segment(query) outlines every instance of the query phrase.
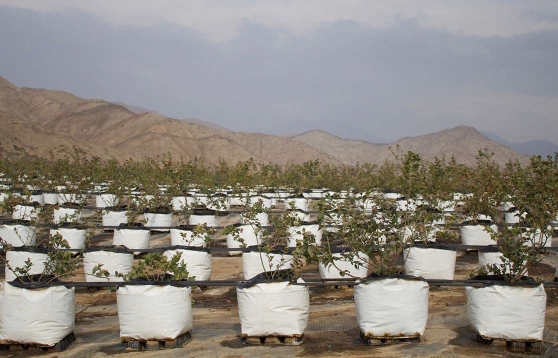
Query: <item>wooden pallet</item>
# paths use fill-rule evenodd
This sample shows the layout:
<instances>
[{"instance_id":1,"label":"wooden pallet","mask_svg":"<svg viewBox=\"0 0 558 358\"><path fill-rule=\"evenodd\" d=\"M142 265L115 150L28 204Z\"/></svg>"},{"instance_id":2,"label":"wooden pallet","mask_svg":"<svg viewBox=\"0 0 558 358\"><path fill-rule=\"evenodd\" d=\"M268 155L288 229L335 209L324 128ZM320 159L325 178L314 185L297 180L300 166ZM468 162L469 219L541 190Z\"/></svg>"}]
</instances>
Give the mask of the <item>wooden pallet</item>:
<instances>
[{"instance_id":1,"label":"wooden pallet","mask_svg":"<svg viewBox=\"0 0 558 358\"><path fill-rule=\"evenodd\" d=\"M544 342L540 341L516 341L502 340L498 340L487 338L477 334L477 341L489 345L495 343L499 343L503 346L505 345L505 350L513 353L528 354L534 354L543 355L547 351L547 347L545 346Z\"/></svg>"},{"instance_id":2,"label":"wooden pallet","mask_svg":"<svg viewBox=\"0 0 558 358\"><path fill-rule=\"evenodd\" d=\"M379 346L395 344L402 343L420 343L422 338L421 336L367 336L364 332L360 332L360 339L365 345L372 346Z\"/></svg>"},{"instance_id":3,"label":"wooden pallet","mask_svg":"<svg viewBox=\"0 0 558 358\"><path fill-rule=\"evenodd\" d=\"M301 345L304 341L304 335L296 337L288 336L246 336L242 337L242 341L246 344L265 345Z\"/></svg>"},{"instance_id":4,"label":"wooden pallet","mask_svg":"<svg viewBox=\"0 0 558 358\"><path fill-rule=\"evenodd\" d=\"M173 340L125 340L127 350L133 350L137 351L148 350L161 350L168 349L181 348L192 340L191 330L177 337Z\"/></svg>"},{"instance_id":5,"label":"wooden pallet","mask_svg":"<svg viewBox=\"0 0 558 358\"><path fill-rule=\"evenodd\" d=\"M21 351L31 351L52 353L57 352L61 352L67 349L75 340L75 336L73 332L67 336L53 346L47 346L39 344L24 344L14 343L4 344L0 344L0 350Z\"/></svg>"}]
</instances>

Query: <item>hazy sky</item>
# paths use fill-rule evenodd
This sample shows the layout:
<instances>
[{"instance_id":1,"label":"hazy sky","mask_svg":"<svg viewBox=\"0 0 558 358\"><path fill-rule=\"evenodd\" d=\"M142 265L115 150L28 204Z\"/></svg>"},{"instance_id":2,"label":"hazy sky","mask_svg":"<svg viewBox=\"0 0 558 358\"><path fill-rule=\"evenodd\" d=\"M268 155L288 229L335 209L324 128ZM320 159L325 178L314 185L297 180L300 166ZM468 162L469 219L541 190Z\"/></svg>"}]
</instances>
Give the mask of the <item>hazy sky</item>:
<instances>
[{"instance_id":1,"label":"hazy sky","mask_svg":"<svg viewBox=\"0 0 558 358\"><path fill-rule=\"evenodd\" d=\"M462 124L493 132L511 141L542 139L558 142L558 1L482 1L465 0L461 1L253 0L156 0L0 0L0 74L18 86L38 87L64 90L86 98L100 98L150 108L173 118L195 117L239 131L290 134L320 128L341 136L376 141L390 141L404 136L424 134Z\"/></svg>"}]
</instances>

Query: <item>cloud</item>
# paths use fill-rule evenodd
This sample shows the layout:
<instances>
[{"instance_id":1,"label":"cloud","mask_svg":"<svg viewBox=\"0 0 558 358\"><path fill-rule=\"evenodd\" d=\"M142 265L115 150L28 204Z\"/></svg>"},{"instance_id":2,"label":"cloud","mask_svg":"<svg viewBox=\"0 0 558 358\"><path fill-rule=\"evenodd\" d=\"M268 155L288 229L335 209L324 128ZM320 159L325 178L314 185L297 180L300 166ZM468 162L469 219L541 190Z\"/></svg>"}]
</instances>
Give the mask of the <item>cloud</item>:
<instances>
[{"instance_id":1,"label":"cloud","mask_svg":"<svg viewBox=\"0 0 558 358\"><path fill-rule=\"evenodd\" d=\"M558 134L557 122L558 83L555 79L555 67L558 62L558 30L547 30L506 37L467 36L422 26L417 19L399 19L392 25L374 27L352 20L325 23L298 35L250 20L242 21L235 35L226 41L213 41L197 30L165 22L152 22L148 27L117 23L83 11L70 10L66 7L44 12L0 6L0 41L2 48L0 59L0 74L17 85L64 90L86 98L101 98L149 108L174 118L195 117L239 131L254 131L275 134L292 134L318 128L346 137L376 141L427 133L463 124L498 133L512 140L542 138L554 141ZM101 8L111 3L99 1Z\"/></svg>"},{"instance_id":2,"label":"cloud","mask_svg":"<svg viewBox=\"0 0 558 358\"><path fill-rule=\"evenodd\" d=\"M302 36L310 34L325 26L344 21L354 22L369 28L384 28L396 25L403 21L413 21L425 28L434 29L461 35L489 37L496 36L506 37L532 33L537 31L558 29L558 2L539 0L524 1L518 0L463 0L459 1L431 0L426 1L406 0L377 1L359 0L232 0L115 0L0 0L0 5L50 12L60 12L76 10L99 16L114 24L144 26L168 24L195 30L213 41L228 41L238 36L243 25L248 22L293 35Z\"/></svg>"}]
</instances>

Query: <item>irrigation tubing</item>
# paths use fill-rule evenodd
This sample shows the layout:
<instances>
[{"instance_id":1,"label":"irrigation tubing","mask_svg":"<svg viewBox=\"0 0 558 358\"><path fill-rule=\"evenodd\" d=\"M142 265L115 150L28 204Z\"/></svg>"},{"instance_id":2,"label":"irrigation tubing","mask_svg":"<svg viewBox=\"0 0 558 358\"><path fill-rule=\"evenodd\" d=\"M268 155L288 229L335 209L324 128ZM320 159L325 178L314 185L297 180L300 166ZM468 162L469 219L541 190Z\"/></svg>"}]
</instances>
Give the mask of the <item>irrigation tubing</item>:
<instances>
[{"instance_id":1,"label":"irrigation tubing","mask_svg":"<svg viewBox=\"0 0 558 358\"><path fill-rule=\"evenodd\" d=\"M16 280L9 282L12 286L29 289L37 289L58 286L63 286L69 288L113 288L131 285L151 285L166 286L170 285L180 287L235 287L247 284L249 282L257 284L278 282L277 280L267 279L259 279L255 281L247 280L218 280L196 281L143 281L121 282L78 282L74 281L64 282L60 281L40 283L23 283ZM310 287L337 286L354 286L360 284L365 283L366 279L347 278L337 279L319 279L303 278L304 282L292 282L289 284ZM496 282L493 280L454 280L424 279L430 286L437 287L483 287L498 284L507 284L504 282ZM543 282L544 288L554 289L558 288L558 282Z\"/></svg>"}]
</instances>

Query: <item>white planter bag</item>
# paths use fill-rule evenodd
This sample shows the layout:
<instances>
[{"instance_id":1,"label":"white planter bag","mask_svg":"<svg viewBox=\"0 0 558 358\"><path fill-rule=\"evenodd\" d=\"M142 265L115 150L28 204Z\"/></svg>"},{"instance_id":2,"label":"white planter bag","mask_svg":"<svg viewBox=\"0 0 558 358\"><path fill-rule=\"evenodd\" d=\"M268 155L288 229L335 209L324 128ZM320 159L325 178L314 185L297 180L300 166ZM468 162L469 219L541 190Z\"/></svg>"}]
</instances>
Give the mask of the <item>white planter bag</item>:
<instances>
[{"instance_id":1,"label":"white planter bag","mask_svg":"<svg viewBox=\"0 0 558 358\"><path fill-rule=\"evenodd\" d=\"M496 246L495 248L491 248L483 249L482 251L478 251L478 257L479 261L478 264L478 268L481 268L483 266L496 264L499 266L504 262L500 259L504 256L498 249ZM509 269L506 267L504 274L509 273ZM487 274L495 274L491 271L488 271ZM527 273L524 274L527 275Z\"/></svg>"},{"instance_id":2,"label":"white planter bag","mask_svg":"<svg viewBox=\"0 0 558 358\"><path fill-rule=\"evenodd\" d=\"M365 278L368 274L368 263L369 257L360 251L355 259L362 263L356 266L347 258L340 253L335 253L331 255L335 258L334 263L327 266L322 263L319 263L319 271L321 279L330 279L353 278ZM344 275L341 274L342 271Z\"/></svg>"},{"instance_id":3,"label":"white planter bag","mask_svg":"<svg viewBox=\"0 0 558 358\"><path fill-rule=\"evenodd\" d=\"M304 222L309 222L311 221L311 217L310 214L302 211L295 210L293 211L289 211L289 213L293 218L294 216L295 220L299 222L299 223Z\"/></svg>"},{"instance_id":4,"label":"white planter bag","mask_svg":"<svg viewBox=\"0 0 558 358\"><path fill-rule=\"evenodd\" d=\"M552 235L548 235L546 232L542 233L540 229L536 229L533 233L533 229L527 229L522 233L522 237L526 240L524 243L525 246L532 246L533 242L537 247L545 247L547 248L552 247Z\"/></svg>"},{"instance_id":5,"label":"white planter bag","mask_svg":"<svg viewBox=\"0 0 558 358\"><path fill-rule=\"evenodd\" d=\"M108 211L103 211L102 221L102 225L108 227L114 226L115 227L119 226L121 224L126 224L127 222L127 212L126 210L118 211L106 210Z\"/></svg>"},{"instance_id":6,"label":"white planter bag","mask_svg":"<svg viewBox=\"0 0 558 358\"><path fill-rule=\"evenodd\" d=\"M290 269L292 265L293 256L288 254L272 253L266 254L265 252L251 251L242 253L242 262L244 279L248 280L263 272L267 272L279 270Z\"/></svg>"},{"instance_id":7,"label":"white planter bag","mask_svg":"<svg viewBox=\"0 0 558 358\"><path fill-rule=\"evenodd\" d=\"M277 195L278 194L269 192L270 193L262 193L262 197L266 198L264 199L269 199L270 208L275 207L277 204Z\"/></svg>"},{"instance_id":8,"label":"white planter bag","mask_svg":"<svg viewBox=\"0 0 558 358\"><path fill-rule=\"evenodd\" d=\"M116 195L112 194L104 193L106 194L100 194L96 195L96 206L97 208L101 208L114 207L119 205L120 201Z\"/></svg>"},{"instance_id":9,"label":"white planter bag","mask_svg":"<svg viewBox=\"0 0 558 358\"><path fill-rule=\"evenodd\" d=\"M486 231L484 225L462 225L460 228L461 240L464 245L485 246L494 245L495 241L491 237L490 233ZM491 225L492 230L497 233L499 228L495 225Z\"/></svg>"},{"instance_id":10,"label":"white planter bag","mask_svg":"<svg viewBox=\"0 0 558 358\"><path fill-rule=\"evenodd\" d=\"M210 236L206 234L194 234L192 227L186 228L175 227L175 228L170 229L171 246L184 246L201 247L205 247L207 244L206 238Z\"/></svg>"},{"instance_id":11,"label":"white planter bag","mask_svg":"<svg viewBox=\"0 0 558 358\"><path fill-rule=\"evenodd\" d=\"M62 286L56 286L38 289L26 289L14 287L4 282L1 284L0 301L0 343L38 344L44 346L53 346L75 330L75 294L73 288L69 289Z\"/></svg>"},{"instance_id":12,"label":"white planter bag","mask_svg":"<svg viewBox=\"0 0 558 358\"><path fill-rule=\"evenodd\" d=\"M546 300L547 296L543 284L536 286L520 286L494 285L480 288L466 287L467 303L467 310L469 321L473 330L485 339L522 340L542 341L545 321Z\"/></svg>"},{"instance_id":13,"label":"white planter bag","mask_svg":"<svg viewBox=\"0 0 558 358\"><path fill-rule=\"evenodd\" d=\"M58 196L58 203L61 204L69 203L82 204L86 203L87 199L87 195L83 194L77 194L59 193Z\"/></svg>"},{"instance_id":14,"label":"white planter bag","mask_svg":"<svg viewBox=\"0 0 558 358\"><path fill-rule=\"evenodd\" d=\"M148 229L132 228L121 227L121 228L115 230L113 238L113 246L124 246L129 249L134 250L138 250L149 249L150 245L150 232Z\"/></svg>"},{"instance_id":15,"label":"white planter bag","mask_svg":"<svg viewBox=\"0 0 558 358\"><path fill-rule=\"evenodd\" d=\"M314 236L316 245L320 246L322 241L323 231L317 223L313 223L311 224L304 224L297 226L289 227L288 230L289 237L287 238L288 242L288 247L296 247L297 241L303 241L304 235L306 232Z\"/></svg>"},{"instance_id":16,"label":"white planter bag","mask_svg":"<svg viewBox=\"0 0 558 358\"><path fill-rule=\"evenodd\" d=\"M136 340L172 340L193 329L193 320L191 298L191 287L176 287L168 285L126 285L117 289L117 308L120 327L120 336L123 341Z\"/></svg>"},{"instance_id":17,"label":"white planter bag","mask_svg":"<svg viewBox=\"0 0 558 358\"><path fill-rule=\"evenodd\" d=\"M424 234L417 231L414 227L410 226L404 226L403 237L404 241L410 240L414 235L415 242L423 242L422 236ZM426 241L433 244L437 240L436 236L442 229L435 225L431 225L427 226L428 230L425 234L426 234ZM380 219L381 220L384 218Z\"/></svg>"},{"instance_id":18,"label":"white planter bag","mask_svg":"<svg viewBox=\"0 0 558 358\"><path fill-rule=\"evenodd\" d=\"M181 211L186 210L184 209L188 207L187 199L186 196L176 196L172 198L172 210L175 211Z\"/></svg>"},{"instance_id":19,"label":"white planter bag","mask_svg":"<svg viewBox=\"0 0 558 358\"><path fill-rule=\"evenodd\" d=\"M265 209L271 209L272 205L272 200L266 197L262 196L251 196L249 200L249 206L252 207L257 203L260 201L262 202L262 208Z\"/></svg>"},{"instance_id":20,"label":"white planter bag","mask_svg":"<svg viewBox=\"0 0 558 358\"><path fill-rule=\"evenodd\" d=\"M44 196L41 192L40 194L31 194L28 201L30 203L36 203L40 205L40 206L44 206L45 205Z\"/></svg>"},{"instance_id":21,"label":"white planter bag","mask_svg":"<svg viewBox=\"0 0 558 358\"><path fill-rule=\"evenodd\" d=\"M294 210L308 211L309 209L309 204L308 199L304 198L287 198L285 202L285 208L289 210L292 210L291 203L294 205Z\"/></svg>"},{"instance_id":22,"label":"white planter bag","mask_svg":"<svg viewBox=\"0 0 558 358\"><path fill-rule=\"evenodd\" d=\"M229 211L231 207L231 200L229 197L223 196L216 196L218 197L214 197L208 198L206 205L206 208L211 210L222 211Z\"/></svg>"},{"instance_id":23,"label":"white planter bag","mask_svg":"<svg viewBox=\"0 0 558 358\"><path fill-rule=\"evenodd\" d=\"M201 225L206 224L208 228L209 227L216 227L219 225L217 216L215 215L201 215L191 214L188 220L188 224L191 226Z\"/></svg>"},{"instance_id":24,"label":"white planter bag","mask_svg":"<svg viewBox=\"0 0 558 358\"><path fill-rule=\"evenodd\" d=\"M163 253L169 260L177 253L181 253L181 261L186 264L186 269L189 273L189 277L195 277L195 281L205 281L210 280L212 269L212 261L211 254L206 250L192 250L175 248L177 249L167 250Z\"/></svg>"},{"instance_id":25,"label":"white planter bag","mask_svg":"<svg viewBox=\"0 0 558 358\"><path fill-rule=\"evenodd\" d=\"M292 285L287 282L275 282L258 284L247 288L237 288L237 295L239 315L242 335L250 337L275 336L289 336L300 337L304 332L307 326L310 306L309 301L309 288L301 285ZM304 282L300 278L298 282Z\"/></svg>"},{"instance_id":26,"label":"white planter bag","mask_svg":"<svg viewBox=\"0 0 558 358\"><path fill-rule=\"evenodd\" d=\"M168 231L172 227L173 213L144 213L144 217L146 220L145 228L151 228L155 227L157 231ZM169 229L163 229L168 227Z\"/></svg>"},{"instance_id":27,"label":"white planter bag","mask_svg":"<svg viewBox=\"0 0 558 358\"><path fill-rule=\"evenodd\" d=\"M504 261L502 261L503 255L499 250L497 246L490 246L478 251L478 256L479 260L478 264L478 268L481 268L483 266L496 264L500 268ZM510 268L506 265L503 273L506 274L510 273ZM522 272L522 276L528 276L528 269ZM486 274L491 275L496 274L489 270ZM512 262L511 264L512 268L514 266Z\"/></svg>"},{"instance_id":28,"label":"white planter bag","mask_svg":"<svg viewBox=\"0 0 558 358\"><path fill-rule=\"evenodd\" d=\"M43 193L44 200L44 204L47 205L54 205L58 204L58 194L56 193L45 193L47 192Z\"/></svg>"},{"instance_id":29,"label":"white planter bag","mask_svg":"<svg viewBox=\"0 0 558 358\"><path fill-rule=\"evenodd\" d=\"M12 224L6 223L4 224L0 224L0 238L4 240L8 244L12 245L13 247L30 246L34 246L36 243L36 229L34 226L30 226L18 224Z\"/></svg>"},{"instance_id":30,"label":"white planter bag","mask_svg":"<svg viewBox=\"0 0 558 358\"><path fill-rule=\"evenodd\" d=\"M326 226L325 229L326 232L336 232L339 230L339 226L343 226L343 218L342 214L339 213L334 211L329 211L331 212L326 212L324 219L324 222Z\"/></svg>"},{"instance_id":31,"label":"white planter bag","mask_svg":"<svg viewBox=\"0 0 558 358\"><path fill-rule=\"evenodd\" d=\"M243 206L249 201L245 198L247 197L232 196L231 199L231 206Z\"/></svg>"},{"instance_id":32,"label":"white planter bag","mask_svg":"<svg viewBox=\"0 0 558 358\"><path fill-rule=\"evenodd\" d=\"M15 205L13 210L12 217L13 220L21 220L30 221L36 219L37 219L40 209L30 205L23 205L17 204L19 205Z\"/></svg>"},{"instance_id":33,"label":"white planter bag","mask_svg":"<svg viewBox=\"0 0 558 358\"><path fill-rule=\"evenodd\" d=\"M421 277L425 279L434 279L453 280L457 254L454 248L443 245L431 245L431 248L426 245L418 245L413 247L404 249L402 257L406 258L405 265L405 273L412 276Z\"/></svg>"},{"instance_id":34,"label":"white planter bag","mask_svg":"<svg viewBox=\"0 0 558 358\"><path fill-rule=\"evenodd\" d=\"M242 214L240 214L240 222L243 224L255 224L260 223L261 226L268 226L269 224L269 216L267 213L263 212L261 213L257 213L255 217L252 219L247 218Z\"/></svg>"},{"instance_id":35,"label":"white planter bag","mask_svg":"<svg viewBox=\"0 0 558 358\"><path fill-rule=\"evenodd\" d=\"M62 208L54 209L54 223L57 224L66 222L69 223L77 223L81 222L82 218L82 214L79 209L73 208Z\"/></svg>"},{"instance_id":36,"label":"white planter bag","mask_svg":"<svg viewBox=\"0 0 558 358\"><path fill-rule=\"evenodd\" d=\"M50 235L60 234L64 240L66 240L68 244L70 249L85 249L86 233L86 229L76 228L72 228L60 227L55 229L54 228L50 229Z\"/></svg>"},{"instance_id":37,"label":"white planter bag","mask_svg":"<svg viewBox=\"0 0 558 358\"><path fill-rule=\"evenodd\" d=\"M234 226L239 228L239 237L243 242L236 240L232 234L228 234L226 237L226 242L227 248L232 248L236 249L244 247L255 246L259 246L261 243L261 233L256 234L254 226L250 225L240 225L236 224ZM229 255L240 255L243 253L240 251L229 251Z\"/></svg>"},{"instance_id":38,"label":"white planter bag","mask_svg":"<svg viewBox=\"0 0 558 358\"><path fill-rule=\"evenodd\" d=\"M428 306L429 284L421 280L398 278L382 278L356 285L354 289L354 298L358 325L362 333L367 337L402 336L410 337L423 336L426 327L428 316Z\"/></svg>"},{"instance_id":39,"label":"white planter bag","mask_svg":"<svg viewBox=\"0 0 558 358\"><path fill-rule=\"evenodd\" d=\"M31 266L28 274L31 275L38 274L42 274L45 269L45 265L48 259L48 254L41 252L35 252L19 250L11 250L6 252L6 259L12 269L11 271L6 265L5 272L5 281L10 282L17 278L16 274L12 271L18 268L24 268L26 265L26 261L29 260L32 262L32 266Z\"/></svg>"},{"instance_id":40,"label":"white planter bag","mask_svg":"<svg viewBox=\"0 0 558 358\"><path fill-rule=\"evenodd\" d=\"M132 270L134 258L132 253L128 253L123 250L113 250L108 249L108 250L91 251L84 253L83 260L84 270L86 282L122 282L123 278L115 276L115 273L126 274ZM96 277L93 273L93 268L102 263L101 270L106 270L110 273L108 278L102 277Z\"/></svg>"}]
</instances>

